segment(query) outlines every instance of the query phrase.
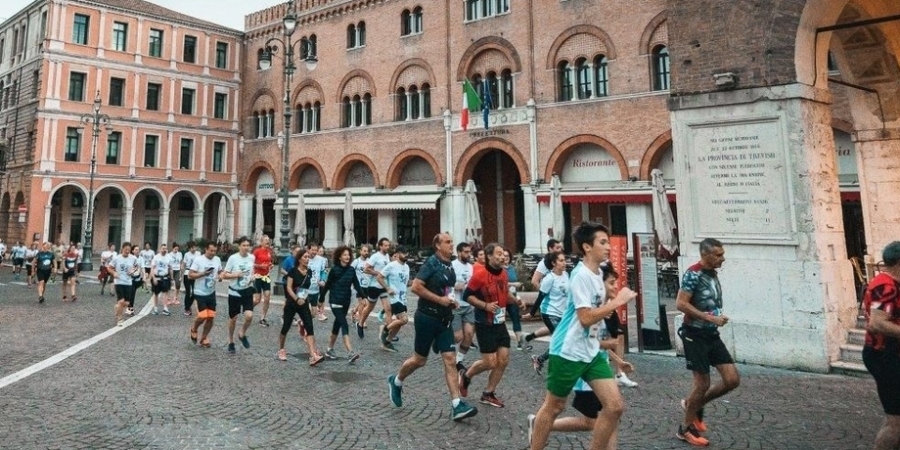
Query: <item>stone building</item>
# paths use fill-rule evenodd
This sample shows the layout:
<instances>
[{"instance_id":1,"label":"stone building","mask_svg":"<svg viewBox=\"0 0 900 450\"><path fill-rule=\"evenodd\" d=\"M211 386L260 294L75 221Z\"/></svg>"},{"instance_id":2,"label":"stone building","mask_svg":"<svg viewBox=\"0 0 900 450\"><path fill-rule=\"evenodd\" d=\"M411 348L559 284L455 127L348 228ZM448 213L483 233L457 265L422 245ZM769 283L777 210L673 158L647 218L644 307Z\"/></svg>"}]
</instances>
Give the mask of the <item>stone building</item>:
<instances>
[{"instance_id":1,"label":"stone building","mask_svg":"<svg viewBox=\"0 0 900 450\"><path fill-rule=\"evenodd\" d=\"M0 237L8 241L23 240L82 241L91 186L92 126L81 121L82 115L92 114L95 96L102 102L100 113L110 116L109 129L103 127L96 143L96 167L93 186L95 200L93 241L95 250L127 240L156 244L202 236L213 238L232 234L239 158L239 116L242 33L139 0L37 1L0 24L0 135L3 139L5 170L0 178Z\"/></svg>"}]
</instances>

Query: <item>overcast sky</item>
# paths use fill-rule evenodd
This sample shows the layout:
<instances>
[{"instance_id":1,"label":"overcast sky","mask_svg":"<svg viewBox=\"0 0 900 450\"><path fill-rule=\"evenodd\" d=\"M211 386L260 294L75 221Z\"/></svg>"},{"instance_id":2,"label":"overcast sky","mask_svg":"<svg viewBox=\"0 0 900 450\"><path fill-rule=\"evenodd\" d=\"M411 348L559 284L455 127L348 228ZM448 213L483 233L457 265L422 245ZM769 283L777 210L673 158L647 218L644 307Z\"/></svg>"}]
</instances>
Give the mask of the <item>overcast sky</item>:
<instances>
[{"instance_id":1,"label":"overcast sky","mask_svg":"<svg viewBox=\"0 0 900 450\"><path fill-rule=\"evenodd\" d=\"M284 2L280 0L151 0L152 2L170 9L239 30L243 30L245 15ZM0 11L0 21L20 10L35 0L2 0L3 7Z\"/></svg>"}]
</instances>

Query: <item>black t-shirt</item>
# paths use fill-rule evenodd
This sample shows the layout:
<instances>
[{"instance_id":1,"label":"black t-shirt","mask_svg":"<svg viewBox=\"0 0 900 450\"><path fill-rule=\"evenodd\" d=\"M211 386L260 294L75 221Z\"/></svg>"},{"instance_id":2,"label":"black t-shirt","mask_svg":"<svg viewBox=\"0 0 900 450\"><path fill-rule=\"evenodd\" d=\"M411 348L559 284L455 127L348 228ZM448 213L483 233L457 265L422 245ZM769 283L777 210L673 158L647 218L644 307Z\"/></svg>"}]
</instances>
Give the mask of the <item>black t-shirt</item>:
<instances>
[{"instance_id":1,"label":"black t-shirt","mask_svg":"<svg viewBox=\"0 0 900 450\"><path fill-rule=\"evenodd\" d=\"M441 297L448 295L453 289L456 283L456 276L450 261L444 261L437 257L437 255L431 255L426 261L417 273L416 279L421 280L429 292ZM452 317L452 309L420 297L418 305L418 310L430 315L443 318Z\"/></svg>"},{"instance_id":2,"label":"black t-shirt","mask_svg":"<svg viewBox=\"0 0 900 450\"><path fill-rule=\"evenodd\" d=\"M53 252L47 251L41 251L36 255L37 265L37 269L40 271L51 271L53 268L53 264L55 257Z\"/></svg>"},{"instance_id":3,"label":"black t-shirt","mask_svg":"<svg viewBox=\"0 0 900 450\"><path fill-rule=\"evenodd\" d=\"M301 274L297 267L293 267L288 273L285 277L291 279L293 289L295 294L301 289L309 289L311 284L311 274L308 268L306 274ZM289 298L287 292L285 288L285 296Z\"/></svg>"}]
</instances>

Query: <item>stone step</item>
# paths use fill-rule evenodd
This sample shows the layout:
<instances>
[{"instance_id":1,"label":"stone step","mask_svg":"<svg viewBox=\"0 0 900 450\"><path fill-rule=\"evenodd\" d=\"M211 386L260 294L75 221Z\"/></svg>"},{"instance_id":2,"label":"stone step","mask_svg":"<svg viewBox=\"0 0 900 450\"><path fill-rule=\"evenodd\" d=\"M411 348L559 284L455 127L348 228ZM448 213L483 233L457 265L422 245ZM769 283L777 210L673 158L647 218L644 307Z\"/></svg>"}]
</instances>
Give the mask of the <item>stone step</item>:
<instances>
[{"instance_id":1,"label":"stone step","mask_svg":"<svg viewBox=\"0 0 900 450\"><path fill-rule=\"evenodd\" d=\"M869 374L864 365L860 363L841 361L836 361L830 364L831 373L859 377L869 377Z\"/></svg>"},{"instance_id":2,"label":"stone step","mask_svg":"<svg viewBox=\"0 0 900 450\"><path fill-rule=\"evenodd\" d=\"M866 320L864 316L860 315L857 319L856 328L859 329L865 329L866 324Z\"/></svg>"},{"instance_id":3,"label":"stone step","mask_svg":"<svg viewBox=\"0 0 900 450\"><path fill-rule=\"evenodd\" d=\"M864 329L852 329L848 331L848 339L847 343L854 345L860 345L860 346L865 344L865 335L866 333Z\"/></svg>"},{"instance_id":4,"label":"stone step","mask_svg":"<svg viewBox=\"0 0 900 450\"><path fill-rule=\"evenodd\" d=\"M846 344L841 346L840 361L847 362L862 364L862 353L863 345Z\"/></svg>"}]
</instances>

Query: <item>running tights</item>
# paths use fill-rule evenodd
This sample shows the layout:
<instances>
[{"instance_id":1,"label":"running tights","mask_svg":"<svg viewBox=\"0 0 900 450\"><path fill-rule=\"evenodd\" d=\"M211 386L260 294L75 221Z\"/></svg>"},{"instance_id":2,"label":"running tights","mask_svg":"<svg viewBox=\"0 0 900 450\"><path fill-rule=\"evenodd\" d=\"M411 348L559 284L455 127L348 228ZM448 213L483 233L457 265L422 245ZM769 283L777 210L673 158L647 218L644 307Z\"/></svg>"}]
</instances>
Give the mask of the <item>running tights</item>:
<instances>
[{"instance_id":1,"label":"running tights","mask_svg":"<svg viewBox=\"0 0 900 450\"><path fill-rule=\"evenodd\" d=\"M332 327L331 335L338 335L339 330L345 336L349 334L349 327L347 319L347 313L349 305L331 304L332 310L336 319Z\"/></svg>"}]
</instances>

